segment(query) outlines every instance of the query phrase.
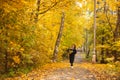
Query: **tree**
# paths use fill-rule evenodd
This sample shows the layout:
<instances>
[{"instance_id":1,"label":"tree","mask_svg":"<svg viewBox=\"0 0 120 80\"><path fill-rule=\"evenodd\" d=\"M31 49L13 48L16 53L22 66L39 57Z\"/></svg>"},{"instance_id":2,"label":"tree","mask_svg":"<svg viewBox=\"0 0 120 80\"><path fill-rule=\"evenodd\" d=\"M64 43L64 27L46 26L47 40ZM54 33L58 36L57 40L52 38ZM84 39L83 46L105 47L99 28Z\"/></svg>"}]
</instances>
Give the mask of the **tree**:
<instances>
[{"instance_id":1,"label":"tree","mask_svg":"<svg viewBox=\"0 0 120 80\"><path fill-rule=\"evenodd\" d=\"M59 32L57 37L54 50L53 57L53 59L54 63L57 59L58 48L59 46L62 35L63 30L64 26L64 22L65 16L64 11L62 14L60 26Z\"/></svg>"},{"instance_id":2,"label":"tree","mask_svg":"<svg viewBox=\"0 0 120 80\"><path fill-rule=\"evenodd\" d=\"M97 58L96 53L96 0L94 0L94 41L93 54L93 58L92 59L93 63L96 63L96 56Z\"/></svg>"}]
</instances>

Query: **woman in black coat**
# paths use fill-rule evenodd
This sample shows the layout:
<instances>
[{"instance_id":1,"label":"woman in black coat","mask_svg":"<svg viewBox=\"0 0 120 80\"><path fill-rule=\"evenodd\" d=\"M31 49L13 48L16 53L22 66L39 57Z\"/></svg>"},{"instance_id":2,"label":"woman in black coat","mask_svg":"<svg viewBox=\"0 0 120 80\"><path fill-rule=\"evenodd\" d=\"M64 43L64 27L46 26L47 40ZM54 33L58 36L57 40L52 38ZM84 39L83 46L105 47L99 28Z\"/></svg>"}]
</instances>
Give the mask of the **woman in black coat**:
<instances>
[{"instance_id":1,"label":"woman in black coat","mask_svg":"<svg viewBox=\"0 0 120 80\"><path fill-rule=\"evenodd\" d=\"M72 52L69 54L69 57L71 68L73 68L73 65L76 52L77 54L76 45L74 44L71 49L68 49Z\"/></svg>"}]
</instances>

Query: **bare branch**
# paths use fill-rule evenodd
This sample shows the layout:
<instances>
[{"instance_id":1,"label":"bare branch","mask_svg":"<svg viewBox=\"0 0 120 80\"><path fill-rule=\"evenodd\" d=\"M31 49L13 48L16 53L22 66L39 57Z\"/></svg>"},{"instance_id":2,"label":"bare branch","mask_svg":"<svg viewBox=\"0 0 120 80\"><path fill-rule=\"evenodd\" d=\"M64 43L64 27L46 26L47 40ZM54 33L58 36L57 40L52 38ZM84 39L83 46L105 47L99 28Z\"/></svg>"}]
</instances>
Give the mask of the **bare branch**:
<instances>
[{"instance_id":1,"label":"bare branch","mask_svg":"<svg viewBox=\"0 0 120 80\"><path fill-rule=\"evenodd\" d=\"M106 18L110 27L112 32L114 32L112 28L112 26L110 22L110 19L107 14L107 10L106 12L105 15L106 13Z\"/></svg>"},{"instance_id":2,"label":"bare branch","mask_svg":"<svg viewBox=\"0 0 120 80\"><path fill-rule=\"evenodd\" d=\"M58 2L55 3L46 10L42 12L38 13L40 14L44 14L45 13L57 5Z\"/></svg>"},{"instance_id":3,"label":"bare branch","mask_svg":"<svg viewBox=\"0 0 120 80\"><path fill-rule=\"evenodd\" d=\"M104 4L104 12L106 16L106 18L111 29L112 33L114 33L113 28L112 30L112 26L110 22L110 18L108 17L107 12L108 8L106 6L106 1Z\"/></svg>"}]
</instances>

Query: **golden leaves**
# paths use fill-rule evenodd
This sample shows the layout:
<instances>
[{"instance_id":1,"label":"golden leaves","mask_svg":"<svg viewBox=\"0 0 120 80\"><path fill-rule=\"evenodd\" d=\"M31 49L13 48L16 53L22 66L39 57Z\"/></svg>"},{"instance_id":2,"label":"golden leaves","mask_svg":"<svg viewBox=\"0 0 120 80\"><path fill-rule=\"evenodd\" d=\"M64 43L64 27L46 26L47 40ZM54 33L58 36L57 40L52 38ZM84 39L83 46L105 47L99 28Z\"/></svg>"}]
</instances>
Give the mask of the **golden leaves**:
<instances>
[{"instance_id":1,"label":"golden leaves","mask_svg":"<svg viewBox=\"0 0 120 80\"><path fill-rule=\"evenodd\" d=\"M15 63L19 64L20 63L20 59L19 56L13 56L13 59Z\"/></svg>"},{"instance_id":2,"label":"golden leaves","mask_svg":"<svg viewBox=\"0 0 120 80\"><path fill-rule=\"evenodd\" d=\"M20 48L20 51L24 51L24 48Z\"/></svg>"},{"instance_id":3,"label":"golden leaves","mask_svg":"<svg viewBox=\"0 0 120 80\"><path fill-rule=\"evenodd\" d=\"M30 59L34 59L32 60L36 62L32 62L37 64L37 60L39 64L36 65L43 64L45 64L45 62L49 62L49 58L51 58L55 42L58 32L60 24L60 14L62 10L64 10L66 14L64 15L66 16L65 21L64 35L62 41L64 45L62 45L61 49L63 48L67 48L67 46L73 43L77 43L77 45L82 45L84 42L83 35L81 35L85 32L83 30L85 26L87 28L85 29L90 29L92 26L91 17L88 21L87 18L90 16L85 15L87 10L91 11L92 14L93 8L93 1L91 0L86 0L87 2L88 3L81 8L76 7L74 3L74 0L63 0L57 5L45 14L41 15L39 15L39 20L37 24L33 24L32 20L34 17L31 18L30 15L32 15L32 16L36 13L35 8L35 0L31 0L27 1L23 0L2 0L3 2L2 8L7 12L14 11L13 15L9 15L8 13L8 16L13 16L14 21L9 23L10 24L4 25L7 27L6 32L10 38L9 42L8 40L7 52L11 54L9 54L10 59L12 59L13 60L12 65L19 64L20 64L21 60L19 55L21 55L25 50L26 54L23 55L25 55ZM47 70L51 69L62 68L68 66L68 64L64 63L58 63L54 64L51 64L43 66L42 69ZM42 0L42 6L40 10L44 11L48 9L52 4L52 3L58 1L56 0L51 0L51 4L50 2L49 4L50 0ZM115 0L107 0L107 2L112 10L115 10L116 8L116 2L113 1ZM106 68L110 67L114 68L114 66L107 65L109 66L107 67L104 66L106 65L95 65L94 69L99 70L104 70L104 68ZM28 49L36 50L36 53L33 52L34 58L29 55L29 52L32 51ZM104 45L105 46L100 45L99 48L107 48L110 46ZM100 16L102 20L105 19L105 15L104 14L100 14L102 15ZM91 64L85 64L86 67L92 67ZM35 26L35 29L32 30L30 27L31 25ZM61 58L61 54L64 52L60 51L63 52L57 57ZM8 20L12 18L5 17L6 19L8 18ZM25 45L30 45L30 47L29 48ZM103 7L103 3L99 6ZM28 62L28 59L26 59L25 62ZM95 69L98 67L100 67L99 69ZM80 1L84 1L82 0L77 0ZM118 6L120 3L117 3ZM118 46L119 46L119 44L115 45ZM101 2L104 0L100 0ZM1 29L0 32L1 33L2 33ZM31 19L31 21L28 20ZM19 51L20 53L20 54L18 53ZM25 57L23 56L22 56L23 58ZM94 68L90 69L93 70L93 69ZM19 12L17 11L20 10ZM21 34L16 34L19 33ZM35 45L34 43L35 41Z\"/></svg>"},{"instance_id":4,"label":"golden leaves","mask_svg":"<svg viewBox=\"0 0 120 80\"><path fill-rule=\"evenodd\" d=\"M103 80L103 78L107 79L111 79L110 80L114 78L115 78L115 75L116 77L118 72L119 74L120 70L119 72L120 68L116 67L114 66L116 65L110 64L94 64L88 63L84 63L79 66L85 68L89 70L94 74L97 79L102 80ZM109 77L108 78L108 76L109 76ZM115 80L116 80L117 79L115 79Z\"/></svg>"},{"instance_id":5,"label":"golden leaves","mask_svg":"<svg viewBox=\"0 0 120 80\"><path fill-rule=\"evenodd\" d=\"M1 7L7 12L9 12L13 10L14 11L18 10L19 9L23 8L24 4L22 1L23 0L3 0L5 1L2 0L0 3L2 3L2 6Z\"/></svg>"},{"instance_id":6,"label":"golden leaves","mask_svg":"<svg viewBox=\"0 0 120 80\"><path fill-rule=\"evenodd\" d=\"M106 0L107 5L108 5L111 10L115 11L117 7L117 3L116 0Z\"/></svg>"}]
</instances>

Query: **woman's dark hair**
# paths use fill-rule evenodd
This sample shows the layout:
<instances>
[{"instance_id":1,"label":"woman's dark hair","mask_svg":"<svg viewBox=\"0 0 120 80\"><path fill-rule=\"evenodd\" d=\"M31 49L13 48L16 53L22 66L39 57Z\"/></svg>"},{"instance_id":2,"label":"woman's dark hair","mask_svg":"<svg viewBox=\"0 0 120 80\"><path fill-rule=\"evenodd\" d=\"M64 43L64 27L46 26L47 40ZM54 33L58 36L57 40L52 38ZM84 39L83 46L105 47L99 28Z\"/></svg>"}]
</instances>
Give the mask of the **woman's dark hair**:
<instances>
[{"instance_id":1,"label":"woman's dark hair","mask_svg":"<svg viewBox=\"0 0 120 80\"><path fill-rule=\"evenodd\" d=\"M76 49L76 45L74 44L73 43L74 49Z\"/></svg>"}]
</instances>

